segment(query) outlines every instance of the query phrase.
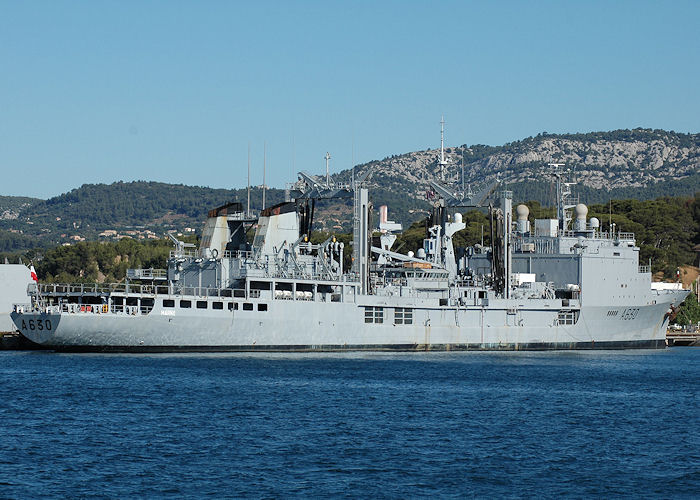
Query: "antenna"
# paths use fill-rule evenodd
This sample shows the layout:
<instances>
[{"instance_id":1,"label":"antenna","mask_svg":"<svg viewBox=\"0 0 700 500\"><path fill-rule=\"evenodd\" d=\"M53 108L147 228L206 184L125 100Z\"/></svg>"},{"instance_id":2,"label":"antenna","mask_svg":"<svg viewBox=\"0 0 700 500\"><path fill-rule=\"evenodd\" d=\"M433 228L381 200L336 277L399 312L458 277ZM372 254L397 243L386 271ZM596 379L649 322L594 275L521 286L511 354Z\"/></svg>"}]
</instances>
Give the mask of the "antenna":
<instances>
[{"instance_id":1,"label":"antenna","mask_svg":"<svg viewBox=\"0 0 700 500\"><path fill-rule=\"evenodd\" d=\"M248 173L247 182L247 209L246 216L250 216L250 174L251 154L251 150L250 141L248 144L248 166L247 175Z\"/></svg>"},{"instance_id":2,"label":"antenna","mask_svg":"<svg viewBox=\"0 0 700 500\"><path fill-rule=\"evenodd\" d=\"M351 144L351 185L354 190L354 171L355 167L354 144L354 129L352 133Z\"/></svg>"},{"instance_id":3,"label":"antenna","mask_svg":"<svg viewBox=\"0 0 700 500\"><path fill-rule=\"evenodd\" d=\"M265 183L266 161L266 140L264 143L264 151L263 172L263 176L262 197L262 208L264 211L265 207L265 201L266 187Z\"/></svg>"},{"instance_id":4,"label":"antenna","mask_svg":"<svg viewBox=\"0 0 700 500\"><path fill-rule=\"evenodd\" d=\"M439 162L441 179L444 181L444 173L445 167L447 163L444 156L444 125L445 123L444 118L444 114L441 118L441 141L440 158Z\"/></svg>"},{"instance_id":5,"label":"antenna","mask_svg":"<svg viewBox=\"0 0 700 500\"><path fill-rule=\"evenodd\" d=\"M296 155L295 138L296 137L292 136L292 178L293 178L296 171Z\"/></svg>"},{"instance_id":6,"label":"antenna","mask_svg":"<svg viewBox=\"0 0 700 500\"><path fill-rule=\"evenodd\" d=\"M461 171L462 183L462 193L464 193L464 149L462 149L461 160L461 167L462 173Z\"/></svg>"},{"instance_id":7,"label":"antenna","mask_svg":"<svg viewBox=\"0 0 700 500\"><path fill-rule=\"evenodd\" d=\"M331 158L329 152L327 152L324 158L325 158L326 164L326 187L328 187L330 185L329 180L329 161Z\"/></svg>"}]
</instances>

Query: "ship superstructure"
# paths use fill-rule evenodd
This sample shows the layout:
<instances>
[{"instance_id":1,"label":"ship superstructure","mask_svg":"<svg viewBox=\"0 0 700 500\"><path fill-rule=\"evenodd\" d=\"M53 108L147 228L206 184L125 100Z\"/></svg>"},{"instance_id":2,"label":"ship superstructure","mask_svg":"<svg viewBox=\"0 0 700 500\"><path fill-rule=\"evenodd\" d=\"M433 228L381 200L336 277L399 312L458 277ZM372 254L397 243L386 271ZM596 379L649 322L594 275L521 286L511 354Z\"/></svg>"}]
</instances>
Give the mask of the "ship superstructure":
<instances>
[{"instance_id":1,"label":"ship superstructure","mask_svg":"<svg viewBox=\"0 0 700 500\"><path fill-rule=\"evenodd\" d=\"M124 283L116 285L40 285L28 304L16 305L12 317L19 330L31 340L57 349L78 350L159 351L278 350L443 350L663 348L670 309L684 300L687 290L652 290L650 266L640 264L633 234L602 230L598 219L588 218L585 204L570 205L561 196L557 219L530 220L526 205L512 206L512 192L490 185L476 195L457 195L441 183L432 183L439 195L422 248L403 254L391 250L400 225L389 221L385 207L380 210L378 238L373 238L372 209L364 177L344 186L301 172L287 202L266 208L254 217L237 202L210 210L199 249L176 240L165 270L133 269ZM353 252L332 235L320 243L310 242L315 200L336 197L353 199ZM484 205L493 191L489 204L493 237L492 245L455 248L452 237L465 227L459 207ZM560 174L555 175L559 193L569 193Z\"/></svg>"}]
</instances>

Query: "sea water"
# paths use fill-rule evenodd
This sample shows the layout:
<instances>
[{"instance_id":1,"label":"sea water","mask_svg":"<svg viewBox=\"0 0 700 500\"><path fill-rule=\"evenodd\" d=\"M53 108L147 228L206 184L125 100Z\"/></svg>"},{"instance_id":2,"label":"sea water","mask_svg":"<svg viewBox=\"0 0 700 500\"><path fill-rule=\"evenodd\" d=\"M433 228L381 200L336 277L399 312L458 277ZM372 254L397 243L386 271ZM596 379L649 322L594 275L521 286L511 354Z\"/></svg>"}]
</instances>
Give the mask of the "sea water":
<instances>
[{"instance_id":1,"label":"sea water","mask_svg":"<svg viewBox=\"0 0 700 500\"><path fill-rule=\"evenodd\" d=\"M229 354L143 355L0 352L0 498L247 497L505 497L693 497L700 494L700 407L698 399L700 348L675 348L657 351L466 353Z\"/></svg>"}]
</instances>

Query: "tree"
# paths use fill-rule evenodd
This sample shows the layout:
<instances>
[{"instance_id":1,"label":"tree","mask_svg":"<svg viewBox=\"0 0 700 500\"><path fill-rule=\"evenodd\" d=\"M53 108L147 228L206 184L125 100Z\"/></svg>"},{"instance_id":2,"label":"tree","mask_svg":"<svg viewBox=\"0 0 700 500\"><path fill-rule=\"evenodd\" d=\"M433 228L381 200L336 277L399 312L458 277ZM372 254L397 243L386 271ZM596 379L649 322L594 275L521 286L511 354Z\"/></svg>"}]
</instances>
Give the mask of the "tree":
<instances>
[{"instance_id":1,"label":"tree","mask_svg":"<svg viewBox=\"0 0 700 500\"><path fill-rule=\"evenodd\" d=\"M683 303L679 306L677 315L674 321L677 324L683 326L700 323L700 303L698 303L698 298L692 291L686 298Z\"/></svg>"}]
</instances>

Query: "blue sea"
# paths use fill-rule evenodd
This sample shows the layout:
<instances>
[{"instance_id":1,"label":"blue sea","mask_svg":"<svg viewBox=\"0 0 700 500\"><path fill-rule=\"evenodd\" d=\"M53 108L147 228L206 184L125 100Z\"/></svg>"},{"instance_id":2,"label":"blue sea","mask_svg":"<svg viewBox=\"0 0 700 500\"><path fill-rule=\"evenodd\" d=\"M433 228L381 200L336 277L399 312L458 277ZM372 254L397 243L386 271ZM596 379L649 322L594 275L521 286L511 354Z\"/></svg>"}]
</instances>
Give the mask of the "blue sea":
<instances>
[{"instance_id":1,"label":"blue sea","mask_svg":"<svg viewBox=\"0 0 700 500\"><path fill-rule=\"evenodd\" d=\"M46 352L0 352L0 498L68 497L73 498L169 497L176 498L252 498L575 497L639 497L688 498L700 496L700 348L675 348L659 351L468 353L220 354L165 355L61 354Z\"/></svg>"}]
</instances>

